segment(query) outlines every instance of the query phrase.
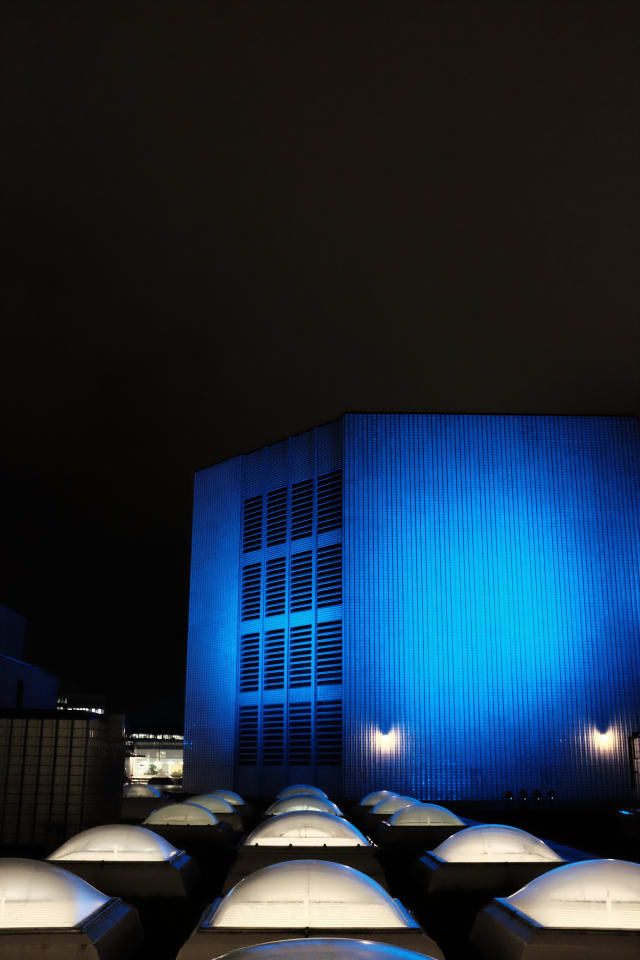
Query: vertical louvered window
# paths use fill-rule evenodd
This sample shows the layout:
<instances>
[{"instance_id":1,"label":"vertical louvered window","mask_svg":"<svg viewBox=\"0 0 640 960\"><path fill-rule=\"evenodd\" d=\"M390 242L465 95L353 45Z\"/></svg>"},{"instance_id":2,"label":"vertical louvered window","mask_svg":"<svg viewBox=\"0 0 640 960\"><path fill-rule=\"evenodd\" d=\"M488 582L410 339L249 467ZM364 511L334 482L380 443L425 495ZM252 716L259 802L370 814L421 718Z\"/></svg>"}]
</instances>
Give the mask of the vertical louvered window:
<instances>
[{"instance_id":1,"label":"vertical louvered window","mask_svg":"<svg viewBox=\"0 0 640 960\"><path fill-rule=\"evenodd\" d=\"M310 686L312 681L312 627L308 625L291 627L289 646L289 688Z\"/></svg>"},{"instance_id":2,"label":"vertical louvered window","mask_svg":"<svg viewBox=\"0 0 640 960\"><path fill-rule=\"evenodd\" d=\"M258 706L241 706L239 710L238 739L238 762L242 765L257 765L258 757Z\"/></svg>"},{"instance_id":3,"label":"vertical louvered window","mask_svg":"<svg viewBox=\"0 0 640 960\"><path fill-rule=\"evenodd\" d=\"M318 702L316 716L316 758L318 765L339 765L342 761L342 703L338 700Z\"/></svg>"},{"instance_id":4,"label":"vertical louvered window","mask_svg":"<svg viewBox=\"0 0 640 960\"><path fill-rule=\"evenodd\" d=\"M260 564L256 563L245 566L242 571L242 590L241 594L242 614L242 620L249 620L260 616L260 581L261 577Z\"/></svg>"},{"instance_id":5,"label":"vertical louvered window","mask_svg":"<svg viewBox=\"0 0 640 960\"><path fill-rule=\"evenodd\" d=\"M291 502L291 539L295 540L311 536L312 532L313 508L313 480L310 479L293 484Z\"/></svg>"},{"instance_id":6,"label":"vertical louvered window","mask_svg":"<svg viewBox=\"0 0 640 960\"><path fill-rule=\"evenodd\" d=\"M324 607L342 603L342 578L341 543L330 546L319 548L317 552L317 607Z\"/></svg>"},{"instance_id":7,"label":"vertical louvered window","mask_svg":"<svg viewBox=\"0 0 640 960\"><path fill-rule=\"evenodd\" d=\"M268 560L266 564L266 587L265 610L266 616L281 614L285 612L285 595L286 561L284 557Z\"/></svg>"},{"instance_id":8,"label":"vertical louvered window","mask_svg":"<svg viewBox=\"0 0 640 960\"><path fill-rule=\"evenodd\" d=\"M243 527L243 553L262 548L262 496L257 496L245 500L244 504Z\"/></svg>"},{"instance_id":9,"label":"vertical louvered window","mask_svg":"<svg viewBox=\"0 0 640 960\"><path fill-rule=\"evenodd\" d=\"M289 709L289 765L309 765L311 761L311 703L291 703Z\"/></svg>"},{"instance_id":10,"label":"vertical louvered window","mask_svg":"<svg viewBox=\"0 0 640 960\"><path fill-rule=\"evenodd\" d=\"M287 489L285 488L268 493L267 498L267 518L266 541L267 547L285 543L287 534Z\"/></svg>"},{"instance_id":11,"label":"vertical louvered window","mask_svg":"<svg viewBox=\"0 0 640 960\"><path fill-rule=\"evenodd\" d=\"M340 620L327 623L322 623L317 625L317 649L316 653L317 665L316 679L318 685L337 684L342 684L342 624Z\"/></svg>"},{"instance_id":12,"label":"vertical louvered window","mask_svg":"<svg viewBox=\"0 0 640 960\"><path fill-rule=\"evenodd\" d=\"M241 637L240 667L240 691L250 691L259 689L259 633L252 633Z\"/></svg>"},{"instance_id":13,"label":"vertical louvered window","mask_svg":"<svg viewBox=\"0 0 640 960\"><path fill-rule=\"evenodd\" d=\"M284 688L285 668L285 634L283 629L269 631L265 634L264 673L264 690Z\"/></svg>"},{"instance_id":14,"label":"vertical louvered window","mask_svg":"<svg viewBox=\"0 0 640 960\"><path fill-rule=\"evenodd\" d=\"M263 734L262 738L263 758L264 765L283 765L284 761L284 707L281 703L274 705L265 705L263 709Z\"/></svg>"},{"instance_id":15,"label":"vertical louvered window","mask_svg":"<svg viewBox=\"0 0 640 960\"><path fill-rule=\"evenodd\" d=\"M312 554L310 550L305 552L292 555L290 563L290 608L292 612L311 609L312 603Z\"/></svg>"},{"instance_id":16,"label":"vertical louvered window","mask_svg":"<svg viewBox=\"0 0 640 960\"><path fill-rule=\"evenodd\" d=\"M341 527L342 518L342 479L340 470L319 477L317 483L317 528L319 533Z\"/></svg>"}]
</instances>

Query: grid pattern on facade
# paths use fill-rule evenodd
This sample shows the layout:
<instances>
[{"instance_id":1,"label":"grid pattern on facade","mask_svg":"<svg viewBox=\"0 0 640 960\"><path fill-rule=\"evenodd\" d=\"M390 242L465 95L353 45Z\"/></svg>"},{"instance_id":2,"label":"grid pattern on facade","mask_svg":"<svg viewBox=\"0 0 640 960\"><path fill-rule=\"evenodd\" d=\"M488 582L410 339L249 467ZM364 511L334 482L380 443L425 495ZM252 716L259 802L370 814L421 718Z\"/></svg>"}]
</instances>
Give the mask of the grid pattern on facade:
<instances>
[{"instance_id":1,"label":"grid pattern on facade","mask_svg":"<svg viewBox=\"0 0 640 960\"><path fill-rule=\"evenodd\" d=\"M285 612L286 596L286 557L278 557L267 560L266 567L266 584L265 615L269 616L282 614Z\"/></svg>"},{"instance_id":2,"label":"grid pattern on facade","mask_svg":"<svg viewBox=\"0 0 640 960\"><path fill-rule=\"evenodd\" d=\"M313 480L309 479L292 484L291 507L291 540L297 540L311 536L313 527Z\"/></svg>"},{"instance_id":3,"label":"grid pattern on facade","mask_svg":"<svg viewBox=\"0 0 640 960\"><path fill-rule=\"evenodd\" d=\"M251 691L259 689L260 681L260 637L259 633L251 633L241 637L240 654L240 673L239 688L241 692Z\"/></svg>"},{"instance_id":4,"label":"grid pattern on facade","mask_svg":"<svg viewBox=\"0 0 640 960\"><path fill-rule=\"evenodd\" d=\"M316 749L318 765L336 765L342 763L342 700L318 701L316 720Z\"/></svg>"},{"instance_id":5,"label":"grid pattern on facade","mask_svg":"<svg viewBox=\"0 0 640 960\"><path fill-rule=\"evenodd\" d=\"M342 471L335 471L318 478L317 503L318 533L340 527L342 514Z\"/></svg>"},{"instance_id":6,"label":"grid pattern on facade","mask_svg":"<svg viewBox=\"0 0 640 960\"><path fill-rule=\"evenodd\" d=\"M315 480L311 478L293 483L290 488L282 487L268 492L265 498L262 494L244 499L243 507L242 540L242 553L248 553L286 543L288 538L293 541L311 537L314 530L314 517L316 533L320 534L340 528L342 523L342 472L338 470L320 476ZM266 507L266 523L263 516Z\"/></svg>"},{"instance_id":7,"label":"grid pattern on facade","mask_svg":"<svg viewBox=\"0 0 640 960\"><path fill-rule=\"evenodd\" d=\"M290 632L289 651L289 688L310 687L312 683L313 663L313 654L312 643L313 629L311 624L292 627Z\"/></svg>"},{"instance_id":8,"label":"grid pattern on facade","mask_svg":"<svg viewBox=\"0 0 640 960\"><path fill-rule=\"evenodd\" d=\"M554 790L564 799L608 799L628 794L631 785L629 735L640 730L639 683L640 432L635 418L347 414L340 421L198 472L195 478L186 713L185 787L198 793L214 783L275 784L280 770L236 769L240 707L257 707L255 737L264 724L263 705L283 702L287 763L290 701L310 701L313 750L317 753L318 703L341 699L344 759L340 770L318 767L320 784L354 798L383 784L400 793L441 800L500 798L507 789ZM305 623L314 626L314 677L311 687L290 688L287 659L284 690L262 689L265 631L284 627L287 655L291 628ZM343 550L343 605L323 607L316 605L317 549L340 542ZM325 532L318 521L319 481L343 465L343 525ZM290 555L312 550L312 608L290 612ZM239 692L241 633L260 634L259 689ZM267 493L288 489L287 542L266 546ZM321 624L343 620L342 686L323 665ZM242 566L261 563L260 616L240 622ZM286 558L284 612L266 613L266 564L277 557ZM303 770L297 779L313 778L316 771Z\"/></svg>"},{"instance_id":9,"label":"grid pattern on facade","mask_svg":"<svg viewBox=\"0 0 640 960\"><path fill-rule=\"evenodd\" d=\"M263 729L262 736L263 754L262 761L265 765L280 766L284 764L284 704L270 704L263 707Z\"/></svg>"},{"instance_id":10,"label":"grid pattern on facade","mask_svg":"<svg viewBox=\"0 0 640 960\"><path fill-rule=\"evenodd\" d=\"M261 565L258 563L253 563L244 567L242 571L241 614L242 621L254 619L260 616L261 586Z\"/></svg>"},{"instance_id":11,"label":"grid pattern on facade","mask_svg":"<svg viewBox=\"0 0 640 960\"><path fill-rule=\"evenodd\" d=\"M254 705L239 706L238 729L238 764L255 766L258 761L258 707Z\"/></svg>"},{"instance_id":12,"label":"grid pattern on facade","mask_svg":"<svg viewBox=\"0 0 640 960\"><path fill-rule=\"evenodd\" d=\"M340 604L342 600L342 550L341 543L329 546L321 547L317 550L316 579L317 604L320 608Z\"/></svg>"},{"instance_id":13,"label":"grid pattern on facade","mask_svg":"<svg viewBox=\"0 0 640 960\"><path fill-rule=\"evenodd\" d=\"M44 843L55 846L74 833L100 823L113 822L119 817L124 760L124 742L121 717L100 717L84 714L39 715L35 712L27 717L0 717L0 842L7 844L20 843Z\"/></svg>"},{"instance_id":14,"label":"grid pattern on facade","mask_svg":"<svg viewBox=\"0 0 640 960\"><path fill-rule=\"evenodd\" d=\"M267 515L266 546L269 547L285 543L287 538L287 489L285 488L268 493L267 498Z\"/></svg>"},{"instance_id":15,"label":"grid pattern on facade","mask_svg":"<svg viewBox=\"0 0 640 960\"><path fill-rule=\"evenodd\" d=\"M259 633L253 632L242 636L240 644L240 667L239 690L248 693L261 689L270 690L284 689L287 676L289 688L303 688L315 686L340 685L342 681L342 624L340 620L318 623L315 632L312 624L304 624L290 627L287 644L285 628L279 628L265 631L262 647Z\"/></svg>"},{"instance_id":16,"label":"grid pattern on facade","mask_svg":"<svg viewBox=\"0 0 640 960\"><path fill-rule=\"evenodd\" d=\"M334 471L279 487L244 500L243 513L240 606L239 670L238 755L240 765L338 765L342 746L340 687L342 680L342 631L339 608L342 601L342 547L333 531L340 529L342 518L342 490L341 471ZM326 621L328 607L335 608L336 618Z\"/></svg>"},{"instance_id":17,"label":"grid pattern on facade","mask_svg":"<svg viewBox=\"0 0 640 960\"><path fill-rule=\"evenodd\" d=\"M289 714L289 726L288 761L290 766L309 766L312 761L312 714L311 703L290 703Z\"/></svg>"},{"instance_id":18,"label":"grid pattern on facade","mask_svg":"<svg viewBox=\"0 0 640 960\"><path fill-rule=\"evenodd\" d=\"M263 509L261 496L255 496L246 500L244 504L243 521L243 552L246 553L261 548L262 542L262 513Z\"/></svg>"},{"instance_id":19,"label":"grid pattern on facade","mask_svg":"<svg viewBox=\"0 0 640 960\"><path fill-rule=\"evenodd\" d=\"M264 678L263 686L265 690L276 690L284 688L285 674L285 632L283 628L267 631L265 635Z\"/></svg>"},{"instance_id":20,"label":"grid pattern on facade","mask_svg":"<svg viewBox=\"0 0 640 960\"><path fill-rule=\"evenodd\" d=\"M313 565L312 551L306 551L291 556L290 561L290 609L292 613L311 609L313 596L313 579L312 575Z\"/></svg>"},{"instance_id":21,"label":"grid pattern on facade","mask_svg":"<svg viewBox=\"0 0 640 960\"><path fill-rule=\"evenodd\" d=\"M629 732L638 729L640 666L637 626L640 614L640 432L633 418L350 414L345 418L344 583L349 599L342 612L349 651L345 659L345 793L356 797L382 783L403 795L443 799L498 798L524 790L572 798L625 796L630 791ZM363 736L361 718L371 718Z\"/></svg>"},{"instance_id":22,"label":"grid pattern on facade","mask_svg":"<svg viewBox=\"0 0 640 960\"><path fill-rule=\"evenodd\" d=\"M332 621L317 624L316 673L316 681L318 685L342 684L342 621Z\"/></svg>"}]
</instances>

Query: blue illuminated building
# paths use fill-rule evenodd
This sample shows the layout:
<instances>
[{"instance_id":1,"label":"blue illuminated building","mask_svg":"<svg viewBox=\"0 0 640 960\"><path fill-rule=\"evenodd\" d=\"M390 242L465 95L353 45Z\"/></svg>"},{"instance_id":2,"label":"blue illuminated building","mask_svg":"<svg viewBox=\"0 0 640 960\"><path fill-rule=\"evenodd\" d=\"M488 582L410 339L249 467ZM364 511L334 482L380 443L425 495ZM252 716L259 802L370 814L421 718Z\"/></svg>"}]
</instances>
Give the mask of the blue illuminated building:
<instances>
[{"instance_id":1,"label":"blue illuminated building","mask_svg":"<svg viewBox=\"0 0 640 960\"><path fill-rule=\"evenodd\" d=\"M185 738L185 787L192 791L227 785L247 794L270 793L286 782L314 782L336 795L357 797L379 786L432 800L501 799L507 790L554 791L563 799L632 796L632 738L640 729L640 429L635 418L370 414L347 414L339 420L197 472L195 480Z\"/></svg>"}]
</instances>

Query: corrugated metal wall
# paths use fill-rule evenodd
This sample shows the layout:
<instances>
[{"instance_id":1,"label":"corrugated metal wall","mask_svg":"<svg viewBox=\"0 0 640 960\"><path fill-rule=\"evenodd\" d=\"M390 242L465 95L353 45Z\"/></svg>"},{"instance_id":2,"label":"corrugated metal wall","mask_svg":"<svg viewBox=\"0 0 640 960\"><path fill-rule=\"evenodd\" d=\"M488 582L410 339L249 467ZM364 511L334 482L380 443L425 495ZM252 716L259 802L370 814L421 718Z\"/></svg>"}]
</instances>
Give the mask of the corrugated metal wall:
<instances>
[{"instance_id":1,"label":"corrugated metal wall","mask_svg":"<svg viewBox=\"0 0 640 960\"><path fill-rule=\"evenodd\" d=\"M321 777L327 786L355 797L382 785L427 799L500 799L507 790L556 790L560 798L622 796L631 789L628 737L640 727L640 431L634 418L592 418L350 414L338 421L199 473L196 477L185 739L185 784L193 790L234 784L243 791L274 789L292 770L273 762L283 750L279 727L307 723L304 704L335 697L332 689L267 686L266 642L277 675L280 637L285 638L287 672L291 670L291 637L303 648L309 639L302 628L336 620L335 607L298 612L291 605L291 560L299 551L311 550L317 590L317 519L310 539L291 542L292 484L344 467L343 540L343 770L299 767L300 779ZM237 764L238 652L244 634L257 634L261 660L258 690L250 673L242 703L256 703L261 754L271 760L260 768ZM260 549L242 551L242 512L245 499L262 496L265 526L268 493L287 487L288 543L268 546L264 526ZM286 611L266 615L267 561L286 558ZM249 563L259 564L259 614L240 619L241 569ZM339 531L322 534L328 545L340 541Z\"/></svg>"},{"instance_id":2,"label":"corrugated metal wall","mask_svg":"<svg viewBox=\"0 0 640 960\"><path fill-rule=\"evenodd\" d=\"M195 486L185 737L185 787L192 791L232 785L242 793L274 792L288 779L314 779L333 791L340 787L340 765L333 762L340 749L341 670L335 670L333 651L341 645L341 513L342 423L341 419L198 473ZM339 491L332 498L334 473ZM337 501L337 519L330 512Z\"/></svg>"},{"instance_id":3,"label":"corrugated metal wall","mask_svg":"<svg viewBox=\"0 0 640 960\"><path fill-rule=\"evenodd\" d=\"M239 599L239 551L240 547L242 458L238 457L197 473L195 477L185 715L184 770L184 786L187 791L199 792L217 787L231 787L233 783L237 684L237 642Z\"/></svg>"},{"instance_id":4,"label":"corrugated metal wall","mask_svg":"<svg viewBox=\"0 0 640 960\"><path fill-rule=\"evenodd\" d=\"M380 786L430 799L501 798L507 790L556 790L560 796L603 796L630 791L629 734L640 726L639 546L640 540L640 451L638 422L631 418L386 415L346 415L345 424L344 530L345 624L345 790L355 796Z\"/></svg>"}]
</instances>

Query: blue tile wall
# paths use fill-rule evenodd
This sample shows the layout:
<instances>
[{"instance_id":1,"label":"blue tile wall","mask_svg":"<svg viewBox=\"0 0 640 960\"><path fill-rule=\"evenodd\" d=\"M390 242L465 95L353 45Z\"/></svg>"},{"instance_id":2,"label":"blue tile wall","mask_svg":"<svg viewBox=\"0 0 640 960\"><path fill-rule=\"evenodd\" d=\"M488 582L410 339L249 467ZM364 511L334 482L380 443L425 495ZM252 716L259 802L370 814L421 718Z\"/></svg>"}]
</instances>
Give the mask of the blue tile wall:
<instances>
[{"instance_id":1,"label":"blue tile wall","mask_svg":"<svg viewBox=\"0 0 640 960\"><path fill-rule=\"evenodd\" d=\"M375 415L346 415L344 439L344 628L345 792L356 797L379 786L430 799L496 799L510 790L557 790L559 798L625 795L631 790L628 736L640 727L640 652L639 631L640 451L638 421L632 418Z\"/></svg>"},{"instance_id":2,"label":"blue tile wall","mask_svg":"<svg viewBox=\"0 0 640 960\"><path fill-rule=\"evenodd\" d=\"M634 418L606 418L348 414L341 420L197 473L195 484L185 742L185 787L191 791L232 784L246 792L276 789L284 773L276 764L260 772L236 764L241 564L258 559L264 576L266 559L291 553L291 544L263 549L258 557L241 554L241 516L243 499L343 468L343 686L319 686L314 696L331 710L337 696L343 699L343 768L298 768L299 779L317 777L329 789L354 797L383 786L431 800L501 799L506 790L556 790L559 799L628 797L632 789L628 737L640 728L640 430ZM270 627L290 629L310 620L308 613L292 613L270 618ZM316 625L335 620L335 608L315 608L311 620ZM310 693L293 687L285 696L301 710ZM294 542L295 551L318 549L318 536ZM276 700L265 690L254 701L266 708ZM340 531L331 531L320 545L340 542Z\"/></svg>"},{"instance_id":3,"label":"blue tile wall","mask_svg":"<svg viewBox=\"0 0 640 960\"><path fill-rule=\"evenodd\" d=\"M186 791L198 792L233 785L238 663L238 624L239 610L242 458L238 457L199 472L195 475L185 714L184 785Z\"/></svg>"}]
</instances>

